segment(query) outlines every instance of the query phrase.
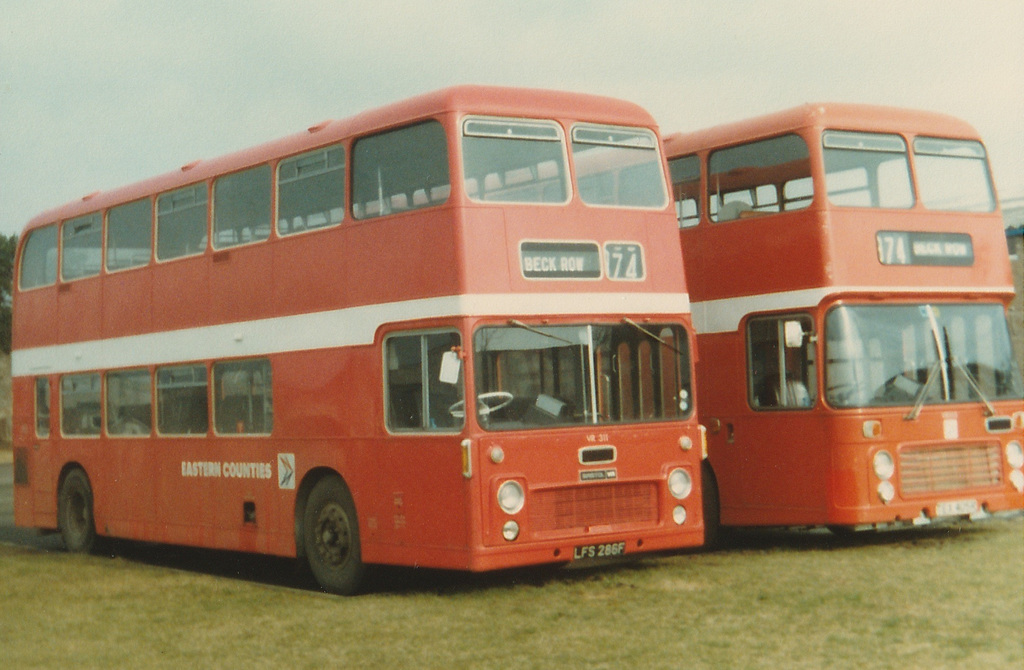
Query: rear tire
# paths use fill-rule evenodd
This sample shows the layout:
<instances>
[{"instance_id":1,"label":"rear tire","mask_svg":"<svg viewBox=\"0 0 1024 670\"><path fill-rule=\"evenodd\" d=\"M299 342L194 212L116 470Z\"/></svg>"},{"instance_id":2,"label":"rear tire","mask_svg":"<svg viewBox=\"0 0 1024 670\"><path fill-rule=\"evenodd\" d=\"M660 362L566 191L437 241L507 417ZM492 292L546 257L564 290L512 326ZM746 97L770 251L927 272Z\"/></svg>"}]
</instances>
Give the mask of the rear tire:
<instances>
[{"instance_id":1,"label":"rear tire","mask_svg":"<svg viewBox=\"0 0 1024 670\"><path fill-rule=\"evenodd\" d=\"M65 477L60 488L58 500L58 526L67 551L74 553L91 553L96 549L97 539L95 527L92 489L87 476L83 470L77 468L70 471Z\"/></svg>"},{"instance_id":2,"label":"rear tire","mask_svg":"<svg viewBox=\"0 0 1024 670\"><path fill-rule=\"evenodd\" d=\"M341 595L349 595L357 592L364 578L365 567L361 559L361 548L357 516L351 494L342 480L337 477L327 477L316 484L310 493L303 517L302 535L306 558L314 578L324 591Z\"/></svg>"}]
</instances>

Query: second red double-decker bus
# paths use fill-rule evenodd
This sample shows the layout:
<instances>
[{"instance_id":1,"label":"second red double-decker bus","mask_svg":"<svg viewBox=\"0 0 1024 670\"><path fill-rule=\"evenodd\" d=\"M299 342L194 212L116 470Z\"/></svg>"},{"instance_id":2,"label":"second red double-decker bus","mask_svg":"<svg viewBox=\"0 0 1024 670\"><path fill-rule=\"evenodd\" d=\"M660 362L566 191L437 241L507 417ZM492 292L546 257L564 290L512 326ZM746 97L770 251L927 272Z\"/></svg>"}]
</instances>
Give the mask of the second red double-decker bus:
<instances>
[{"instance_id":1,"label":"second red double-decker bus","mask_svg":"<svg viewBox=\"0 0 1024 670\"><path fill-rule=\"evenodd\" d=\"M69 549L88 550L103 536L304 557L323 588L344 594L358 588L366 563L478 570L596 558L697 545L702 542L699 477L703 437L694 414L689 309L660 143L653 119L636 105L606 98L544 91L461 86L310 128L306 132L68 204L31 220L18 247L13 351L15 514L17 524L60 530Z\"/></svg>"},{"instance_id":2,"label":"second red double-decker bus","mask_svg":"<svg viewBox=\"0 0 1024 670\"><path fill-rule=\"evenodd\" d=\"M838 528L868 528L990 514L1024 505L1024 385L1010 347L1005 309L1014 294L1001 221L983 144L970 125L944 115L871 106L826 104L810 105L704 131L668 137L666 145L701 357L697 367L703 422L709 427L706 521L710 535L716 522L729 526L826 525Z\"/></svg>"}]
</instances>

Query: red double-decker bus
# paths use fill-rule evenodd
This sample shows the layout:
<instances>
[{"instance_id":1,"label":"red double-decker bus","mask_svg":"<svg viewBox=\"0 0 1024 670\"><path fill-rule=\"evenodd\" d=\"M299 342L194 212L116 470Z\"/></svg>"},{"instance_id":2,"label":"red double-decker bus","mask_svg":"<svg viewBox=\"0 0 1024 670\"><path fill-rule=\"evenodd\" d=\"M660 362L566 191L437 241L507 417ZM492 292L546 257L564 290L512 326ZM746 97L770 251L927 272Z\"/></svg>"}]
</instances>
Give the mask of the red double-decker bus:
<instances>
[{"instance_id":1,"label":"red double-decker bus","mask_svg":"<svg viewBox=\"0 0 1024 670\"><path fill-rule=\"evenodd\" d=\"M69 550L88 551L102 536L303 557L323 589L344 594L358 588L366 564L412 565L478 571L700 545L703 540L699 479L703 437L694 414L689 308L659 137L653 119L636 105L600 97L534 90L460 86L309 128L306 132L70 203L31 220L17 252L13 342L15 517L17 525L59 530Z\"/></svg>"},{"instance_id":2,"label":"red double-decker bus","mask_svg":"<svg viewBox=\"0 0 1024 670\"><path fill-rule=\"evenodd\" d=\"M709 428L705 519L710 537L717 522L727 526L820 525L851 529L925 523L944 518L981 516L1024 506L1023 385L1011 348L1005 310L1014 293L1001 219L982 141L969 125L944 115L870 106L825 104L807 106L665 140L700 353L697 371L703 423Z\"/></svg>"}]
</instances>

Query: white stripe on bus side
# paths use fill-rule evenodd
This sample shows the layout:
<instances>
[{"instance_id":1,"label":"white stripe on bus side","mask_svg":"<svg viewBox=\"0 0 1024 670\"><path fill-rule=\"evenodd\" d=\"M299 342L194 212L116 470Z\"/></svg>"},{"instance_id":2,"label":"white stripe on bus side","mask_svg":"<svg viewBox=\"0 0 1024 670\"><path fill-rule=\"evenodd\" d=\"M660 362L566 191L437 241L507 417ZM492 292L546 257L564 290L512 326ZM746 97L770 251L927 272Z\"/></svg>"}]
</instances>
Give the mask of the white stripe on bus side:
<instances>
[{"instance_id":1,"label":"white stripe on bus side","mask_svg":"<svg viewBox=\"0 0 1024 670\"><path fill-rule=\"evenodd\" d=\"M438 317L495 315L521 317L573 314L602 316L649 314L682 315L690 312L689 297L683 293L581 293L548 294L478 294L432 298L347 308L337 310L194 328L17 350L12 353L12 376L61 373L167 364L175 362L251 356L371 344L379 327L383 324Z\"/></svg>"}]
</instances>

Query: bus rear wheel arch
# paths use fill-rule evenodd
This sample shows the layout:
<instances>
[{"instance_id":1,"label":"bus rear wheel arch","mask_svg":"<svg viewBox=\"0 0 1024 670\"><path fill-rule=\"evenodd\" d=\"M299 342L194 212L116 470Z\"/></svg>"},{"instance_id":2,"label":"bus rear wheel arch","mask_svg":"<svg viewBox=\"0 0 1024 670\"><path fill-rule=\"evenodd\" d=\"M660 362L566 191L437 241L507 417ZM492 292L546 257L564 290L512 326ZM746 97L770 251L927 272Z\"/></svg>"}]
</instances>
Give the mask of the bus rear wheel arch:
<instances>
[{"instance_id":1,"label":"bus rear wheel arch","mask_svg":"<svg viewBox=\"0 0 1024 670\"><path fill-rule=\"evenodd\" d=\"M302 549L312 575L323 590L340 595L351 595L359 590L365 574L365 566L362 561L358 520L353 499L344 481L339 476L326 476L318 481L311 489L303 511L301 527Z\"/></svg>"},{"instance_id":2,"label":"bus rear wheel arch","mask_svg":"<svg viewBox=\"0 0 1024 670\"><path fill-rule=\"evenodd\" d=\"M58 496L58 527L67 550L73 553L90 553L95 550L97 543L97 536L95 528L93 496L92 488L88 477L84 470L79 467L74 467L67 472L61 481Z\"/></svg>"}]
</instances>

